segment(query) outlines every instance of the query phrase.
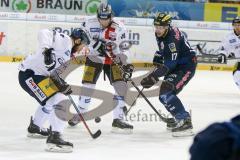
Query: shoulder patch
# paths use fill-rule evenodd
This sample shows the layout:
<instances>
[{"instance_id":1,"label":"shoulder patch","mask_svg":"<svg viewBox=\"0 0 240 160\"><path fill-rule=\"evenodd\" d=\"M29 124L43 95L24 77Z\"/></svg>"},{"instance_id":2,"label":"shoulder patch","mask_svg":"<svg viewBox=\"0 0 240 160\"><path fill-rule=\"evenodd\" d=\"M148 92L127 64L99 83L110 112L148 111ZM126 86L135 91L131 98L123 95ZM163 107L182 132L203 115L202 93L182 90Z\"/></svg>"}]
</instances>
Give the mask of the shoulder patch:
<instances>
[{"instance_id":1,"label":"shoulder patch","mask_svg":"<svg viewBox=\"0 0 240 160\"><path fill-rule=\"evenodd\" d=\"M177 51L176 48L175 43L171 43L167 45L169 46L169 48L172 53Z\"/></svg>"},{"instance_id":2,"label":"shoulder patch","mask_svg":"<svg viewBox=\"0 0 240 160\"><path fill-rule=\"evenodd\" d=\"M175 33L175 38L176 40L180 40L180 31L177 29L179 28L173 27L173 29Z\"/></svg>"}]
</instances>

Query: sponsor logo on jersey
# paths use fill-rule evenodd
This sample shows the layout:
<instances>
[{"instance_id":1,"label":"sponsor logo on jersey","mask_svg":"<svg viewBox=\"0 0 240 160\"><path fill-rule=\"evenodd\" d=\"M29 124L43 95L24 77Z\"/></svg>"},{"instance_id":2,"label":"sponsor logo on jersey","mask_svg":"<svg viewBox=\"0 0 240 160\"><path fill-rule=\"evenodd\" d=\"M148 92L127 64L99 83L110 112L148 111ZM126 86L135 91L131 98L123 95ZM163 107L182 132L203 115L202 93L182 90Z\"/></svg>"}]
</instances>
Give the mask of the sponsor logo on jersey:
<instances>
[{"instance_id":1,"label":"sponsor logo on jersey","mask_svg":"<svg viewBox=\"0 0 240 160\"><path fill-rule=\"evenodd\" d=\"M31 90L37 97L41 102L47 98L46 96L42 91L37 85L32 78L31 76L30 78L29 78L25 81L28 86Z\"/></svg>"},{"instance_id":2,"label":"sponsor logo on jersey","mask_svg":"<svg viewBox=\"0 0 240 160\"><path fill-rule=\"evenodd\" d=\"M90 32L100 32L102 30L99 28L90 28Z\"/></svg>"},{"instance_id":3,"label":"sponsor logo on jersey","mask_svg":"<svg viewBox=\"0 0 240 160\"><path fill-rule=\"evenodd\" d=\"M176 52L176 48L175 43L172 43L168 44L169 48L172 53L175 52Z\"/></svg>"},{"instance_id":4,"label":"sponsor logo on jersey","mask_svg":"<svg viewBox=\"0 0 240 160\"><path fill-rule=\"evenodd\" d=\"M235 43L236 41L236 39L233 39L229 40L229 43Z\"/></svg>"}]
</instances>

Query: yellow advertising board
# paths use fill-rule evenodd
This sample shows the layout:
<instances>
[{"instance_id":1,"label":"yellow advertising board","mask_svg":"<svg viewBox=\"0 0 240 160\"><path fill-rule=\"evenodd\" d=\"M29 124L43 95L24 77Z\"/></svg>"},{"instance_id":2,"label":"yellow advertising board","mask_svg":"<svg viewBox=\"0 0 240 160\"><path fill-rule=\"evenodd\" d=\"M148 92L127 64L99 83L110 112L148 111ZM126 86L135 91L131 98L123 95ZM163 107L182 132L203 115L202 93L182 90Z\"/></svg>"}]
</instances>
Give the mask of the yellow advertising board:
<instances>
[{"instance_id":1,"label":"yellow advertising board","mask_svg":"<svg viewBox=\"0 0 240 160\"><path fill-rule=\"evenodd\" d=\"M235 17L240 16L240 6L239 4L235 4L219 3L205 3L204 10L204 21L224 22L231 22Z\"/></svg>"}]
</instances>

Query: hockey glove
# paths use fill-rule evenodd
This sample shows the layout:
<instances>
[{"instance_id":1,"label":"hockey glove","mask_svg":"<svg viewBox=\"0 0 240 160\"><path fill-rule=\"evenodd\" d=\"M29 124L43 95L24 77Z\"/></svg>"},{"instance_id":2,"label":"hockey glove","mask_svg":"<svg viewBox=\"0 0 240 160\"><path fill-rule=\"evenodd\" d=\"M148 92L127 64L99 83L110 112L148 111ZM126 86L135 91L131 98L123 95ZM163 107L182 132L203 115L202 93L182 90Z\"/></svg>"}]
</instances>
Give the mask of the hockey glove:
<instances>
[{"instance_id":1,"label":"hockey glove","mask_svg":"<svg viewBox=\"0 0 240 160\"><path fill-rule=\"evenodd\" d=\"M219 63L226 63L226 55L224 54L219 54L218 57L218 59L217 59Z\"/></svg>"},{"instance_id":2,"label":"hockey glove","mask_svg":"<svg viewBox=\"0 0 240 160\"><path fill-rule=\"evenodd\" d=\"M62 78L56 79L55 77L51 77L52 80L57 88L58 88L59 92L63 93L65 95L70 95L72 93L71 86L66 83Z\"/></svg>"},{"instance_id":3,"label":"hockey glove","mask_svg":"<svg viewBox=\"0 0 240 160\"><path fill-rule=\"evenodd\" d=\"M160 51L156 51L154 55L153 62L154 65L161 64L165 63L164 62L164 60L163 56Z\"/></svg>"},{"instance_id":4,"label":"hockey glove","mask_svg":"<svg viewBox=\"0 0 240 160\"><path fill-rule=\"evenodd\" d=\"M147 76L148 77L143 78L141 82L140 82L144 89L145 88L150 88L159 81L157 77L155 75L154 77L154 73L153 75L152 73Z\"/></svg>"},{"instance_id":5,"label":"hockey glove","mask_svg":"<svg viewBox=\"0 0 240 160\"><path fill-rule=\"evenodd\" d=\"M105 44L101 41L97 40L93 45L93 49L98 53L99 53L99 56L105 56L105 51L106 53L105 48Z\"/></svg>"},{"instance_id":6,"label":"hockey glove","mask_svg":"<svg viewBox=\"0 0 240 160\"><path fill-rule=\"evenodd\" d=\"M131 76L132 78L132 73L134 69L134 66L131 64L126 64L128 65L123 65L122 67L124 71L122 76L124 77L122 78L126 81L130 80Z\"/></svg>"},{"instance_id":7,"label":"hockey glove","mask_svg":"<svg viewBox=\"0 0 240 160\"><path fill-rule=\"evenodd\" d=\"M52 48L48 48L50 49L45 49L43 53L44 57L44 59L45 67L48 68L48 72L49 71L55 68L56 62L55 54L53 52L54 49Z\"/></svg>"}]
</instances>

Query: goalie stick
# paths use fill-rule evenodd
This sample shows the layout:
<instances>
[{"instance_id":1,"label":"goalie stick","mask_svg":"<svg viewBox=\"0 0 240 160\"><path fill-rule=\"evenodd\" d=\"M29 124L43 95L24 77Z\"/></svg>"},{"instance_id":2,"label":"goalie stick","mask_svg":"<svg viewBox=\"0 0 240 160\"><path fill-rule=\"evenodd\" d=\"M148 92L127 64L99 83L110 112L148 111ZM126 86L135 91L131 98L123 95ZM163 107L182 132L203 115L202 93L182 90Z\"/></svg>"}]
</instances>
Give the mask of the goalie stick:
<instances>
[{"instance_id":1,"label":"goalie stick","mask_svg":"<svg viewBox=\"0 0 240 160\"><path fill-rule=\"evenodd\" d=\"M95 139L98 138L101 134L101 130L98 130L94 133L92 133L83 116L79 110L77 106L74 101L70 95L67 95L71 103L74 107L77 112L77 113L79 116L84 125L88 132L91 136L94 140ZM59 75L58 74L56 69L55 74L59 82L62 83L62 82Z\"/></svg>"}]
</instances>

